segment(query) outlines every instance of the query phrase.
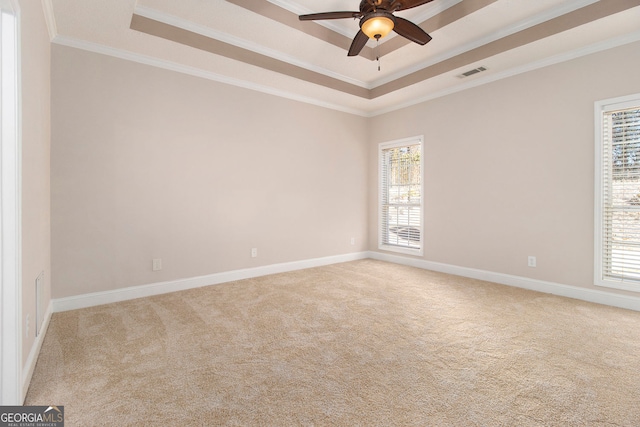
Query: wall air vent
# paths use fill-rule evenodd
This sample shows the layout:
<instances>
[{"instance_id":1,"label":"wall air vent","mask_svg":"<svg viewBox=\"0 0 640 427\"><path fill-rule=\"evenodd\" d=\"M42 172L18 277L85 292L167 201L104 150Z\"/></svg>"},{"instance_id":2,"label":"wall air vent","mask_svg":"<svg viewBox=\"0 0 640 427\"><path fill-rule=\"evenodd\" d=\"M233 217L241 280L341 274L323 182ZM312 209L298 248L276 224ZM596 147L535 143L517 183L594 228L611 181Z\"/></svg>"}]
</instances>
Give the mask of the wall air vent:
<instances>
[{"instance_id":1,"label":"wall air vent","mask_svg":"<svg viewBox=\"0 0 640 427\"><path fill-rule=\"evenodd\" d=\"M465 78L473 75L487 70L487 68L482 66L471 70L469 70L457 76L457 77L461 78Z\"/></svg>"}]
</instances>

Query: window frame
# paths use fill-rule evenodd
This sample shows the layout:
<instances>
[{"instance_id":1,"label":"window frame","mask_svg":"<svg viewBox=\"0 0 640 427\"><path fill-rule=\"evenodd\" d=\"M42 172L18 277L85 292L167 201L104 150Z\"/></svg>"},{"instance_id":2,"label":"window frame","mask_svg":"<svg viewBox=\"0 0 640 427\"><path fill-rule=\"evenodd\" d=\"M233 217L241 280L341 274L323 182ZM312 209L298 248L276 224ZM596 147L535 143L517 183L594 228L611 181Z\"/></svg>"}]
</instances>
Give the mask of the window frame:
<instances>
[{"instance_id":1,"label":"window frame","mask_svg":"<svg viewBox=\"0 0 640 427\"><path fill-rule=\"evenodd\" d=\"M424 190L424 135L410 137L381 143L378 146L378 219L377 223L378 241L378 249L381 250L417 256L422 256L424 253ZM382 231L383 225L383 203L384 197L383 178L384 158L383 154L385 150L401 147L411 146L412 145L419 145L420 149L420 190L421 194L420 201L420 233L419 248L414 248L398 246L389 244L383 241L383 235Z\"/></svg>"},{"instance_id":2,"label":"window frame","mask_svg":"<svg viewBox=\"0 0 640 427\"><path fill-rule=\"evenodd\" d=\"M630 291L640 292L640 279L634 279L630 277L619 278L607 277L604 264L604 250L606 237L604 229L606 219L604 213L605 207L605 177L606 179L604 145L606 141L604 136L605 114L616 111L635 107L640 108L640 93L598 101L594 103L594 134L595 138L594 173L594 285L598 286Z\"/></svg>"}]
</instances>

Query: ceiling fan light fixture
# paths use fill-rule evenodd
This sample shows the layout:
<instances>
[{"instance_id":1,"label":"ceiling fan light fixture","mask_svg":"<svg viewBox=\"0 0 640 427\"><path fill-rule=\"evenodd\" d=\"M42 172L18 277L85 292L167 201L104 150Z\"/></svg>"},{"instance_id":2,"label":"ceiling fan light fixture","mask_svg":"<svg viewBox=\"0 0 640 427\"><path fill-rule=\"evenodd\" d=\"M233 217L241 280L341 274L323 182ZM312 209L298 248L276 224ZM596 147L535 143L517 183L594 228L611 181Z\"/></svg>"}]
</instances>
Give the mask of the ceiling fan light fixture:
<instances>
[{"instance_id":1,"label":"ceiling fan light fixture","mask_svg":"<svg viewBox=\"0 0 640 427\"><path fill-rule=\"evenodd\" d=\"M393 29L395 25L395 21L393 15L387 12L374 12L364 17L366 18L360 24L361 29L370 39L378 39L387 36Z\"/></svg>"},{"instance_id":2,"label":"ceiling fan light fixture","mask_svg":"<svg viewBox=\"0 0 640 427\"><path fill-rule=\"evenodd\" d=\"M360 28L353 39L348 51L348 56L358 56L370 38L377 40L386 36L392 31L413 42L422 45L428 43L432 38L421 27L410 21L399 16L395 17L393 12L409 9L429 3L434 0L360 0L359 11L340 11L315 13L298 16L300 21L313 20L323 20L353 18L360 18L359 24ZM375 56L379 56L378 50Z\"/></svg>"}]
</instances>

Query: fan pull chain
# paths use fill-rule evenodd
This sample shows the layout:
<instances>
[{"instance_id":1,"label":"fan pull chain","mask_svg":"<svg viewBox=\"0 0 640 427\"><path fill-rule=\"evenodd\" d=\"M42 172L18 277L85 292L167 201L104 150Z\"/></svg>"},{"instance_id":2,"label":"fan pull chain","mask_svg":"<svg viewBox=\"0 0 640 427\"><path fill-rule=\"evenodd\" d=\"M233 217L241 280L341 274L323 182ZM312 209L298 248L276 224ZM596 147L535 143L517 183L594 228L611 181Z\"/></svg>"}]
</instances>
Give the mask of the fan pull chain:
<instances>
[{"instance_id":1,"label":"fan pull chain","mask_svg":"<svg viewBox=\"0 0 640 427\"><path fill-rule=\"evenodd\" d=\"M378 64L378 71L382 70L381 69L380 62L379 48L379 44L380 36L378 35L376 35L376 49L375 47L376 60Z\"/></svg>"}]
</instances>

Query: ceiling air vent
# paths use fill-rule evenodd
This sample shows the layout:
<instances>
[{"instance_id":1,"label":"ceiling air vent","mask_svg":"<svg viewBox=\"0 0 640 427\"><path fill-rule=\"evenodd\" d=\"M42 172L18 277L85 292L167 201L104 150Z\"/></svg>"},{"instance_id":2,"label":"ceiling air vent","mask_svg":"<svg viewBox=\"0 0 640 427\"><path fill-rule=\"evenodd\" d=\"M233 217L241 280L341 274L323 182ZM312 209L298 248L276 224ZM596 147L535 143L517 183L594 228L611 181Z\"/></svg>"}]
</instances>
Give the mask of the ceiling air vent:
<instances>
[{"instance_id":1,"label":"ceiling air vent","mask_svg":"<svg viewBox=\"0 0 640 427\"><path fill-rule=\"evenodd\" d=\"M487 70L487 68L482 66L465 72L457 76L460 78L465 78L473 75Z\"/></svg>"}]
</instances>

